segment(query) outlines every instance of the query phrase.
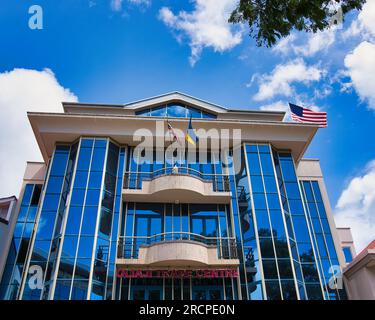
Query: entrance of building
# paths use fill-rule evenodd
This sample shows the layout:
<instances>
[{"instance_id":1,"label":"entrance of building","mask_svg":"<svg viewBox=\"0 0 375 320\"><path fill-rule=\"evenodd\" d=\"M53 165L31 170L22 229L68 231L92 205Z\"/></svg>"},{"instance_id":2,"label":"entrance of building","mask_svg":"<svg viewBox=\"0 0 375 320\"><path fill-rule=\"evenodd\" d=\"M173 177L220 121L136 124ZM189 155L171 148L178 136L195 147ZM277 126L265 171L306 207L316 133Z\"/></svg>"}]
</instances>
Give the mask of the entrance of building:
<instances>
[{"instance_id":1,"label":"entrance of building","mask_svg":"<svg viewBox=\"0 0 375 320\"><path fill-rule=\"evenodd\" d=\"M193 288L192 293L192 300L223 300L224 298L223 291L223 287L222 287L216 286L218 287L207 287Z\"/></svg>"},{"instance_id":2,"label":"entrance of building","mask_svg":"<svg viewBox=\"0 0 375 320\"><path fill-rule=\"evenodd\" d=\"M152 288L145 286L133 286L132 290L131 291L131 300L162 300L163 298L163 287L150 287Z\"/></svg>"}]
</instances>

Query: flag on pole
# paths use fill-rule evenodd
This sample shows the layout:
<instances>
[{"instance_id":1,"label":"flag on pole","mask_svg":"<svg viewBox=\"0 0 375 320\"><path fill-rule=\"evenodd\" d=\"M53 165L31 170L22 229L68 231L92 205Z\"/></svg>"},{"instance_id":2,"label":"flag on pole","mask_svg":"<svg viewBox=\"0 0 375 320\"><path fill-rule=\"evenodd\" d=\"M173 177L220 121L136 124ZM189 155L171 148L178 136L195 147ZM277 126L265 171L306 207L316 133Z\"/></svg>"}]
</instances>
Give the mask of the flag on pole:
<instances>
[{"instance_id":1,"label":"flag on pole","mask_svg":"<svg viewBox=\"0 0 375 320\"><path fill-rule=\"evenodd\" d=\"M167 124L168 130L171 136L173 141L176 141L180 143L180 142L177 135L169 121L170 120L167 120Z\"/></svg>"},{"instance_id":2,"label":"flag on pole","mask_svg":"<svg viewBox=\"0 0 375 320\"><path fill-rule=\"evenodd\" d=\"M192 117L190 117L189 125L187 131L186 136L185 138L187 142L192 144L195 145L199 140L194 131L192 124Z\"/></svg>"},{"instance_id":3,"label":"flag on pole","mask_svg":"<svg viewBox=\"0 0 375 320\"><path fill-rule=\"evenodd\" d=\"M289 103L290 108L291 112L291 116L292 120L298 122L302 123L315 124L322 128L327 127L327 113L325 112L318 112L305 108Z\"/></svg>"}]
</instances>

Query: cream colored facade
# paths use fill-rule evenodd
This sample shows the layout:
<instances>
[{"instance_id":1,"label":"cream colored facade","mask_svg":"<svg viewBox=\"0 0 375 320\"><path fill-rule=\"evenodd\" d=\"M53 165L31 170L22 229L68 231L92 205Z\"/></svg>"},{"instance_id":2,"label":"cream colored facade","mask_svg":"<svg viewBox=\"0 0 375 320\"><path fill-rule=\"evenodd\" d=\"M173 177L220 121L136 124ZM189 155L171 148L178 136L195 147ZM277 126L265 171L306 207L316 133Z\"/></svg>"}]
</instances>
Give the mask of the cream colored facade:
<instances>
[{"instance_id":1,"label":"cream colored facade","mask_svg":"<svg viewBox=\"0 0 375 320\"><path fill-rule=\"evenodd\" d=\"M375 239L360 253L356 256L352 262L344 269L344 279L346 286L347 292L349 299L354 300L375 300Z\"/></svg>"}]
</instances>

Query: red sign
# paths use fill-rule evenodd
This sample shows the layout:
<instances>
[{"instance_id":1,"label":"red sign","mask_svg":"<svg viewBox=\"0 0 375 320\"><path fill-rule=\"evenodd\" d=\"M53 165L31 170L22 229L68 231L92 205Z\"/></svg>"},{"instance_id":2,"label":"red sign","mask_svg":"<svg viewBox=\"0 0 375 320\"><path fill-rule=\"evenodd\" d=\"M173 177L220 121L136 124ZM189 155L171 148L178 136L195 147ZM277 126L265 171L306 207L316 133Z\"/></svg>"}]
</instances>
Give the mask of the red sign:
<instances>
[{"instance_id":1,"label":"red sign","mask_svg":"<svg viewBox=\"0 0 375 320\"><path fill-rule=\"evenodd\" d=\"M120 278L183 278L234 278L239 277L239 273L237 269L197 269L189 270L191 269L161 270L145 270L123 269L119 268L117 271L117 277Z\"/></svg>"}]
</instances>

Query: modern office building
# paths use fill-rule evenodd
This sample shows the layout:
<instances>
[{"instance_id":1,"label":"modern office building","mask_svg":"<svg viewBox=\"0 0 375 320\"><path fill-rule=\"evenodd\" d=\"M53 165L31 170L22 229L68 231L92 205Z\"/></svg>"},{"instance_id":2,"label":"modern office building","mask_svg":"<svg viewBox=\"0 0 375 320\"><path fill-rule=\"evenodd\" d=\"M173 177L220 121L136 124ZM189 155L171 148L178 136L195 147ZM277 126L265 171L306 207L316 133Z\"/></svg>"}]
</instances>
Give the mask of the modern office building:
<instances>
[{"instance_id":1,"label":"modern office building","mask_svg":"<svg viewBox=\"0 0 375 320\"><path fill-rule=\"evenodd\" d=\"M0 291L2 299L99 299L130 300L141 299L190 300L213 300L346 299L345 290L338 281L345 263L318 160L302 159L318 128L314 125L284 122L285 113L254 110L232 110L179 93L172 93L124 105L63 103L64 113L28 113L28 117L43 157L44 163L28 163L17 207L17 219ZM190 141L184 140L190 120L197 137L190 131Z\"/></svg>"}]
</instances>

